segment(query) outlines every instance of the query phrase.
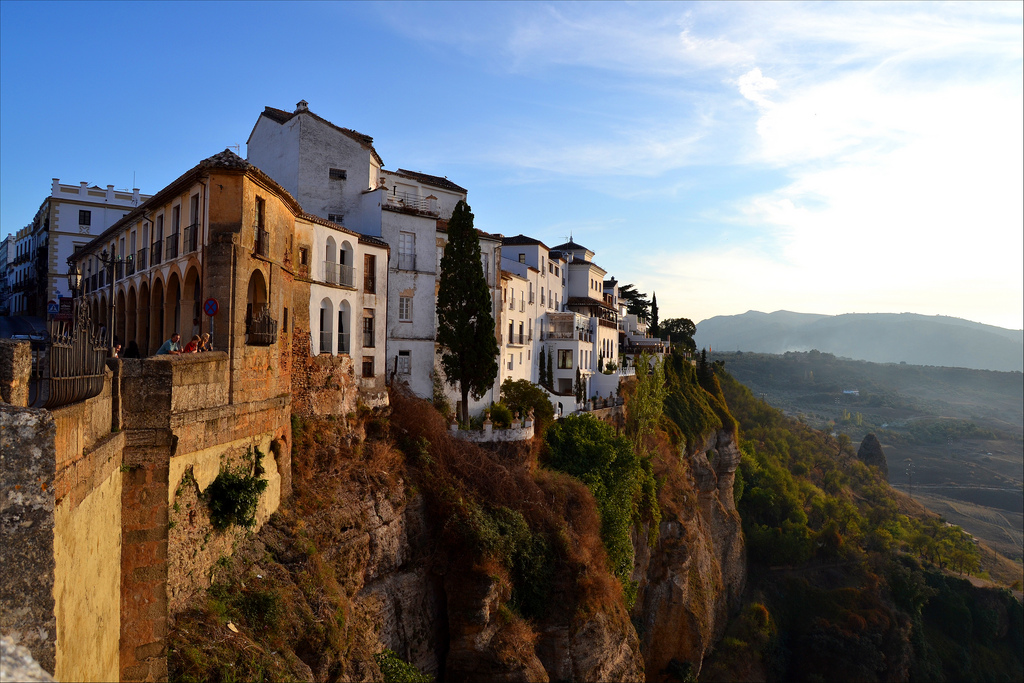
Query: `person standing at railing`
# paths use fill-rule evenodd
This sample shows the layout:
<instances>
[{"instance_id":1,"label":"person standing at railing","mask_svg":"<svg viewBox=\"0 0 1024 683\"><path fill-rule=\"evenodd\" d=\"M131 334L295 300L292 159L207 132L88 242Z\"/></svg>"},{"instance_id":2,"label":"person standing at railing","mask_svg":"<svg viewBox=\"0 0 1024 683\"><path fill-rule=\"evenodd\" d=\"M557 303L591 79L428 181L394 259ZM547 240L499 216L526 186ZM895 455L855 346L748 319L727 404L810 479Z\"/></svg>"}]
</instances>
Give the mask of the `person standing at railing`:
<instances>
[{"instance_id":1,"label":"person standing at railing","mask_svg":"<svg viewBox=\"0 0 1024 683\"><path fill-rule=\"evenodd\" d=\"M198 334L193 336L192 340L186 345L182 352L183 353L198 353L200 349L201 338Z\"/></svg>"},{"instance_id":2,"label":"person standing at railing","mask_svg":"<svg viewBox=\"0 0 1024 683\"><path fill-rule=\"evenodd\" d=\"M209 333L204 333L201 338L201 342L199 347L199 351L204 352L213 351L212 341Z\"/></svg>"},{"instance_id":3,"label":"person standing at railing","mask_svg":"<svg viewBox=\"0 0 1024 683\"><path fill-rule=\"evenodd\" d=\"M171 338L165 341L157 351L156 355L181 355L180 340L180 335L176 332L172 334Z\"/></svg>"}]
</instances>

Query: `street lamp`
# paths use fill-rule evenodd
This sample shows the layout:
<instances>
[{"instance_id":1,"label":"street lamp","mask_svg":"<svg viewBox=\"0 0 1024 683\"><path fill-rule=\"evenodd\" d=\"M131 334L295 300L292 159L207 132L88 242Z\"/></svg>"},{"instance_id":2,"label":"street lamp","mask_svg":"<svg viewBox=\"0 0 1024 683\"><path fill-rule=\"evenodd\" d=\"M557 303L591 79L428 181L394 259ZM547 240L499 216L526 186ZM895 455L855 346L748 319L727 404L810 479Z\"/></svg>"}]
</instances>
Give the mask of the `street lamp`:
<instances>
[{"instance_id":1,"label":"street lamp","mask_svg":"<svg viewBox=\"0 0 1024 683\"><path fill-rule=\"evenodd\" d=\"M68 261L68 267L67 280L69 289L71 293L72 299L76 298L81 287L82 277L80 266L69 258Z\"/></svg>"},{"instance_id":2,"label":"street lamp","mask_svg":"<svg viewBox=\"0 0 1024 683\"><path fill-rule=\"evenodd\" d=\"M132 254L126 257L110 255L105 247L102 252L95 257L103 264L108 273L108 279L110 295L109 297L107 329L109 334L109 348L113 351L114 343L113 325L114 319L114 283L115 267L127 263L131 263L133 259Z\"/></svg>"}]
</instances>

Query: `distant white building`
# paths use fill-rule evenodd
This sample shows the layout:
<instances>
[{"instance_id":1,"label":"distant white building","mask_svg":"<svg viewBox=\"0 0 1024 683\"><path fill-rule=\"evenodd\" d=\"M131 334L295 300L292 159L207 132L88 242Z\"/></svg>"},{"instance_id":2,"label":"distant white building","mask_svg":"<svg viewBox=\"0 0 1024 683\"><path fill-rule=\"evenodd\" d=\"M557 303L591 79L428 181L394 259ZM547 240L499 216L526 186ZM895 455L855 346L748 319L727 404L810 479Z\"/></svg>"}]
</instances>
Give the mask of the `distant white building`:
<instances>
[{"instance_id":1,"label":"distant white building","mask_svg":"<svg viewBox=\"0 0 1024 683\"><path fill-rule=\"evenodd\" d=\"M8 270L8 285L10 293L10 315L46 315L46 302L70 295L67 284L67 258L126 215L151 195L141 195L137 187L131 190L115 190L113 184L103 188L83 182L77 185L61 184L58 178L52 178L50 195L44 199L31 223L17 233L14 246L13 269Z\"/></svg>"}]
</instances>

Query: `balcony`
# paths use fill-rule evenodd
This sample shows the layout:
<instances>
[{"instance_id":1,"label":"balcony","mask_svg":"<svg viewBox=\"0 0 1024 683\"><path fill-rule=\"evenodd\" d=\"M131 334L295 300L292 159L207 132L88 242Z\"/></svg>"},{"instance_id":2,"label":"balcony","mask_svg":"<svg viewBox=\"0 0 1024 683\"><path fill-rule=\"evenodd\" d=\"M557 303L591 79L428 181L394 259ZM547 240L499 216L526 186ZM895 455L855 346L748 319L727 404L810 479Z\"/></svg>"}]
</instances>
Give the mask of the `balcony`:
<instances>
[{"instance_id":1,"label":"balcony","mask_svg":"<svg viewBox=\"0 0 1024 683\"><path fill-rule=\"evenodd\" d=\"M269 231L257 227L256 234L256 238L254 248L254 254L258 255L265 258L269 258Z\"/></svg>"},{"instance_id":2,"label":"balcony","mask_svg":"<svg viewBox=\"0 0 1024 683\"><path fill-rule=\"evenodd\" d=\"M124 278L125 274L125 266L124 262L116 262L112 264L114 281L119 281Z\"/></svg>"},{"instance_id":3,"label":"balcony","mask_svg":"<svg viewBox=\"0 0 1024 683\"><path fill-rule=\"evenodd\" d=\"M264 308L247 323L246 332L247 335L246 344L252 346L269 346L273 344L277 341L277 334L278 322L271 317L268 308Z\"/></svg>"},{"instance_id":4,"label":"balcony","mask_svg":"<svg viewBox=\"0 0 1024 683\"><path fill-rule=\"evenodd\" d=\"M329 284L338 285L349 287L354 287L354 267L348 265L335 263L328 261L323 261L324 282Z\"/></svg>"},{"instance_id":5,"label":"balcony","mask_svg":"<svg viewBox=\"0 0 1024 683\"><path fill-rule=\"evenodd\" d=\"M161 263L162 258L162 249L163 245L161 241L157 241L152 244L151 249L151 265L155 266Z\"/></svg>"},{"instance_id":6,"label":"balcony","mask_svg":"<svg viewBox=\"0 0 1024 683\"><path fill-rule=\"evenodd\" d=\"M138 271L141 271L147 268L147 249L145 248L137 250L135 262L135 266Z\"/></svg>"},{"instance_id":7,"label":"balcony","mask_svg":"<svg viewBox=\"0 0 1024 683\"><path fill-rule=\"evenodd\" d=\"M439 212L436 198L428 197L420 197L414 193L397 192L390 194L386 194L382 203L382 208L387 210L418 214L422 214L437 217Z\"/></svg>"},{"instance_id":8,"label":"balcony","mask_svg":"<svg viewBox=\"0 0 1024 683\"><path fill-rule=\"evenodd\" d=\"M604 318L599 318L598 323L600 326L609 328L614 330L617 329L617 325L615 322L603 319Z\"/></svg>"},{"instance_id":9,"label":"balcony","mask_svg":"<svg viewBox=\"0 0 1024 683\"><path fill-rule=\"evenodd\" d=\"M125 275L129 276L133 275L136 271L135 262L133 258L130 255L125 263Z\"/></svg>"},{"instance_id":10,"label":"balcony","mask_svg":"<svg viewBox=\"0 0 1024 683\"><path fill-rule=\"evenodd\" d=\"M165 258L169 260L177 258L179 253L180 233L176 232L167 237L165 241L166 245Z\"/></svg>"},{"instance_id":11,"label":"balcony","mask_svg":"<svg viewBox=\"0 0 1024 683\"><path fill-rule=\"evenodd\" d=\"M340 333L337 335L338 349L338 354L350 354L349 333Z\"/></svg>"},{"instance_id":12,"label":"balcony","mask_svg":"<svg viewBox=\"0 0 1024 683\"><path fill-rule=\"evenodd\" d=\"M398 253L398 270L407 270L416 271L416 255L413 253Z\"/></svg>"},{"instance_id":13,"label":"balcony","mask_svg":"<svg viewBox=\"0 0 1024 683\"><path fill-rule=\"evenodd\" d=\"M193 224L184 228L184 234L183 253L190 253L197 250L198 244L199 224Z\"/></svg>"},{"instance_id":14,"label":"balcony","mask_svg":"<svg viewBox=\"0 0 1024 683\"><path fill-rule=\"evenodd\" d=\"M320 339L319 352L322 354L326 353L328 354L332 353L332 349L331 344L333 335L330 330L320 331Z\"/></svg>"}]
</instances>

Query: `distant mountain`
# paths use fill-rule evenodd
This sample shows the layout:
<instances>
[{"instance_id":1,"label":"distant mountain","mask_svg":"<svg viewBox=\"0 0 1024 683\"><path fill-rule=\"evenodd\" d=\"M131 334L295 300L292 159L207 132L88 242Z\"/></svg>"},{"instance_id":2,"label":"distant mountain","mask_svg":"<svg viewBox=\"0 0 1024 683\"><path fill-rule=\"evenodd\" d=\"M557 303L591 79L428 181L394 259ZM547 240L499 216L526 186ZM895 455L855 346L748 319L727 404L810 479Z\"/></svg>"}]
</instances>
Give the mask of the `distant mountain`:
<instances>
[{"instance_id":1,"label":"distant mountain","mask_svg":"<svg viewBox=\"0 0 1024 683\"><path fill-rule=\"evenodd\" d=\"M1024 371L1024 330L1012 330L945 316L927 316L909 313L848 314L835 316L778 311L771 313L749 311L741 315L713 317L696 325L695 341L698 347L724 351L747 351L769 353L817 350L849 358L883 363L888 362L1007 371Z\"/></svg>"}]
</instances>

